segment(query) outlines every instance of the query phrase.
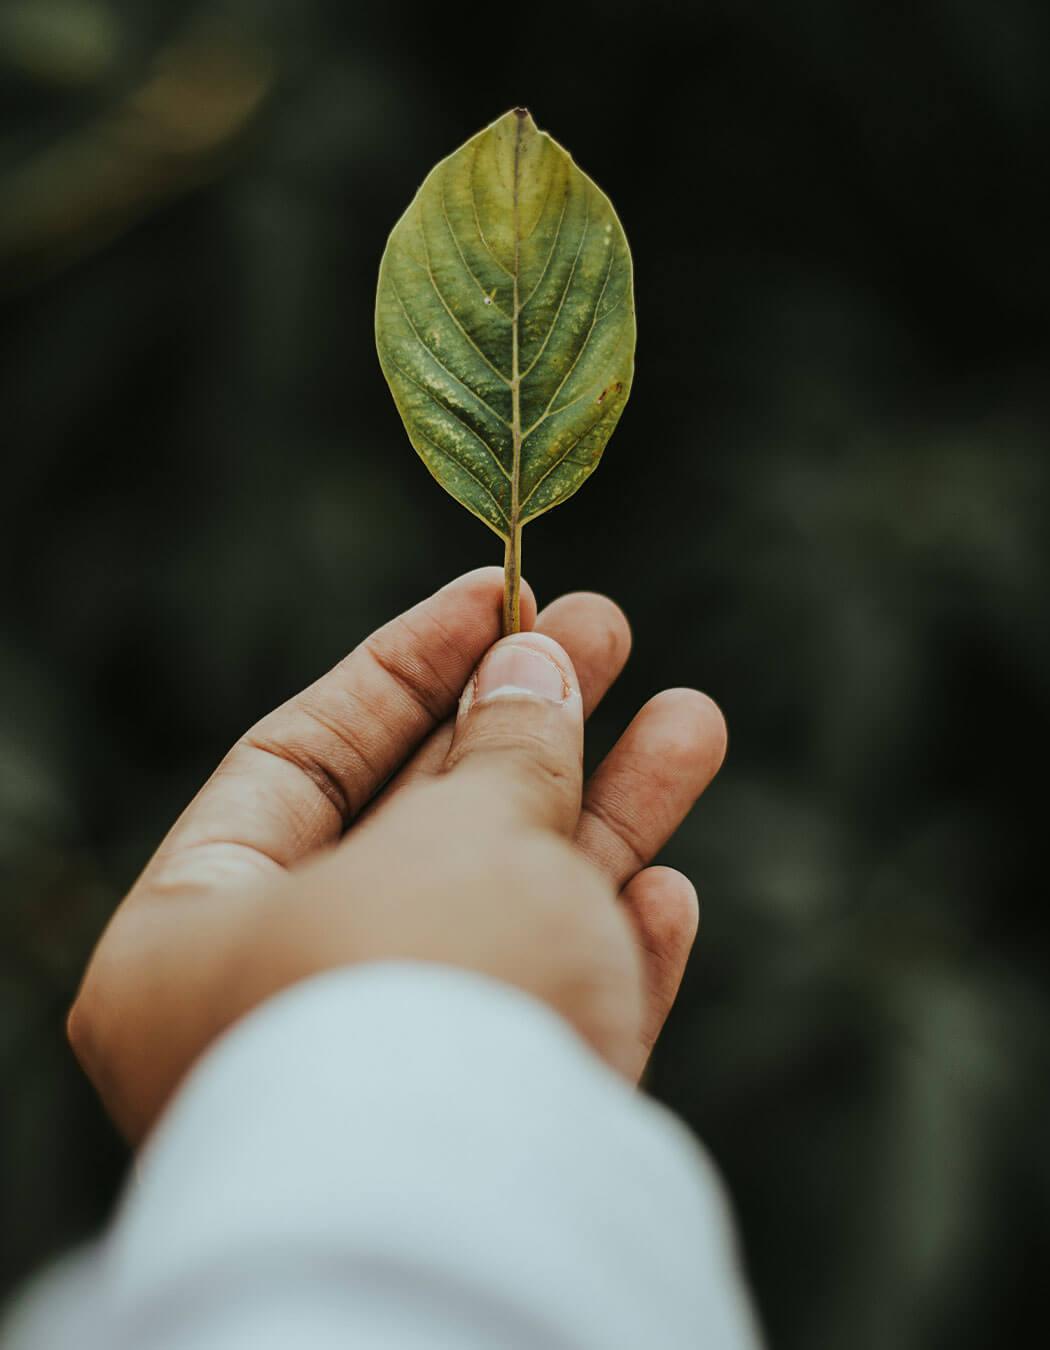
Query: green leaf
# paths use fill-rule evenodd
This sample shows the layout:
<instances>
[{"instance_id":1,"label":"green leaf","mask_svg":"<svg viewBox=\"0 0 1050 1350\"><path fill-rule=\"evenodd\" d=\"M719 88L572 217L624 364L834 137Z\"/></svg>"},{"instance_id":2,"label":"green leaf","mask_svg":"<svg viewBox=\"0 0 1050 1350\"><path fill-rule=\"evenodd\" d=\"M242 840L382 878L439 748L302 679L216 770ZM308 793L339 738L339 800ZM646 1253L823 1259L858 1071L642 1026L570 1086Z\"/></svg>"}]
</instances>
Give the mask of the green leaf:
<instances>
[{"instance_id":1,"label":"green leaf","mask_svg":"<svg viewBox=\"0 0 1050 1350\"><path fill-rule=\"evenodd\" d=\"M413 445L439 484L506 541L507 590L504 627L516 632L521 526L572 496L597 465L626 402L632 381L636 332L631 257L623 230L609 200L522 108L501 117L433 169L391 234L380 267L376 315L379 359Z\"/></svg>"}]
</instances>

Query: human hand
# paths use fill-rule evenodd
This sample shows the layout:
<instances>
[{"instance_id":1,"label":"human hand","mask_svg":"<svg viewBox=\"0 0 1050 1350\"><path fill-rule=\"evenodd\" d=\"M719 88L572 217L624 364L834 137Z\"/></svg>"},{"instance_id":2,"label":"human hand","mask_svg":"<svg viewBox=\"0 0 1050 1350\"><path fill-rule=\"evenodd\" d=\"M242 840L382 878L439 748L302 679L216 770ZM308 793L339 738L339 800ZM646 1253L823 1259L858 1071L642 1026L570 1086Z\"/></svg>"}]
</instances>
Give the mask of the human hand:
<instances>
[{"instance_id":1,"label":"human hand","mask_svg":"<svg viewBox=\"0 0 1050 1350\"><path fill-rule=\"evenodd\" d=\"M585 786L582 782L583 721L621 671L631 643L626 621L612 601L589 593L564 596L539 615L527 586L521 596L524 633L501 642L475 670L499 635L502 573L485 569L462 577L372 635L328 674L257 724L237 743L175 825L102 935L69 1018L69 1034L76 1053L117 1123L133 1141L143 1137L191 1064L223 1029L277 990L327 968L383 959L418 959L469 968L520 987L560 1011L612 1066L637 1079L677 992L698 920L695 890L681 873L648 865L721 765L725 724L712 701L691 690L667 690L645 705Z\"/></svg>"}]
</instances>

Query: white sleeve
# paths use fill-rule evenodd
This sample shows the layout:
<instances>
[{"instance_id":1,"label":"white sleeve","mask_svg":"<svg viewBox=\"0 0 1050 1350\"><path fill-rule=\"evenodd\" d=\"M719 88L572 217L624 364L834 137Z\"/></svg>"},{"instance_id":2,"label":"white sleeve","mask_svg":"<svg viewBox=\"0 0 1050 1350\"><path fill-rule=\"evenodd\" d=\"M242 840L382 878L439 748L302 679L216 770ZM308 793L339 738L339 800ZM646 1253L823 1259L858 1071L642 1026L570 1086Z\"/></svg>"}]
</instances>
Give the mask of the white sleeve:
<instances>
[{"instance_id":1,"label":"white sleeve","mask_svg":"<svg viewBox=\"0 0 1050 1350\"><path fill-rule=\"evenodd\" d=\"M432 965L369 966L319 976L269 1001L222 1038L192 1073L141 1156L137 1177L78 1290L69 1289L78 1345L118 1350L321 1350L387 1347L403 1350L753 1350L759 1342L737 1264L725 1199L710 1164L680 1124L608 1071L559 1018L525 995L480 977Z\"/></svg>"}]
</instances>

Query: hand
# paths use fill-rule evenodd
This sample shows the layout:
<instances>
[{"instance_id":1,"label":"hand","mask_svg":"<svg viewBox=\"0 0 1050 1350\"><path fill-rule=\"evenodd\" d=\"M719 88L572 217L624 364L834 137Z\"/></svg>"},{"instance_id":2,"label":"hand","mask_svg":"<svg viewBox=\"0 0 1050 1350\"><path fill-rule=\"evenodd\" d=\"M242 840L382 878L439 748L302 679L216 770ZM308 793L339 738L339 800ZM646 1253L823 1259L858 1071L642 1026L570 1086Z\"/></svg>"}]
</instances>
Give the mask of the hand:
<instances>
[{"instance_id":1,"label":"hand","mask_svg":"<svg viewBox=\"0 0 1050 1350\"><path fill-rule=\"evenodd\" d=\"M220 1032L270 994L326 968L382 959L419 959L469 968L518 986L554 1007L615 1067L636 1080L676 995L698 922L695 890L677 871L648 865L717 771L726 749L724 722L713 702L692 690L669 690L646 703L586 785L582 783L583 721L622 670L631 641L625 618L611 601L589 593L564 596L536 618L533 596L522 592L523 633L498 643L502 573L487 568L459 579L373 634L328 674L258 723L233 748L173 828L105 929L68 1020L72 1046L117 1123L134 1142L144 1136L190 1065Z\"/></svg>"}]
</instances>

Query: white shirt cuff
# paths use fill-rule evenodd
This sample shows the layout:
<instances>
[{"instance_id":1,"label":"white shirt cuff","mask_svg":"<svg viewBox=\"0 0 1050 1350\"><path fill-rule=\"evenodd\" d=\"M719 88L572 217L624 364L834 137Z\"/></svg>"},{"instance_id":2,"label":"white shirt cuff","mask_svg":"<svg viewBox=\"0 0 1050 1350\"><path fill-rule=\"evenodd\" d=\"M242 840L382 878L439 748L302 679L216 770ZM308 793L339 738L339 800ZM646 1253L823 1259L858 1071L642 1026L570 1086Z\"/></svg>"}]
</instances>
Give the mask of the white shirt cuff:
<instances>
[{"instance_id":1,"label":"white shirt cuff","mask_svg":"<svg viewBox=\"0 0 1050 1350\"><path fill-rule=\"evenodd\" d=\"M97 1312L109 1347L335 1350L335 1346L586 1348L606 1350L750 1350L759 1343L740 1276L724 1194L711 1165L679 1122L612 1074L561 1019L525 994L479 976L436 966L393 963L342 970L314 978L270 1000L223 1037L195 1068L144 1150L133 1185L96 1264Z\"/></svg>"}]
</instances>

